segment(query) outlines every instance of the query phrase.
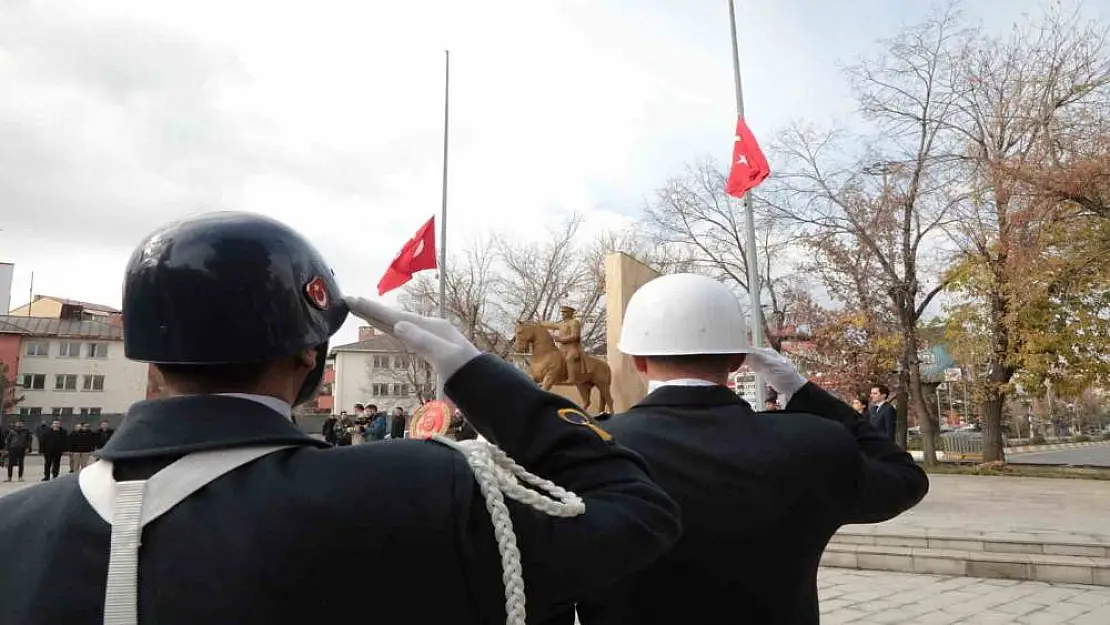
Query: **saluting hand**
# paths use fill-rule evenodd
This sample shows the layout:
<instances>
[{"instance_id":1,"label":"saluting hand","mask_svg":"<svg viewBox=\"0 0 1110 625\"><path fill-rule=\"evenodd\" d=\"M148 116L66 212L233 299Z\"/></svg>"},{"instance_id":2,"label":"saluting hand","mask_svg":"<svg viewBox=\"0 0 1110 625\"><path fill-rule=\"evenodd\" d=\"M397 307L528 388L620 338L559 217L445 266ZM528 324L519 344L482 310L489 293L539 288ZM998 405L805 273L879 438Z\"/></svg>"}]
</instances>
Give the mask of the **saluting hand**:
<instances>
[{"instance_id":1,"label":"saluting hand","mask_svg":"<svg viewBox=\"0 0 1110 625\"><path fill-rule=\"evenodd\" d=\"M344 297L352 314L363 319L380 330L394 336L403 342L416 354L428 362L436 372L441 384L446 381L466 364L482 353L472 344L447 320L427 317L407 312L399 311L374 301L359 297Z\"/></svg>"},{"instance_id":2,"label":"saluting hand","mask_svg":"<svg viewBox=\"0 0 1110 625\"><path fill-rule=\"evenodd\" d=\"M790 397L806 384L807 380L798 371L791 361L773 349L767 348L751 348L745 359L745 364L755 372L763 376L767 383L781 395L783 407L789 401Z\"/></svg>"}]
</instances>

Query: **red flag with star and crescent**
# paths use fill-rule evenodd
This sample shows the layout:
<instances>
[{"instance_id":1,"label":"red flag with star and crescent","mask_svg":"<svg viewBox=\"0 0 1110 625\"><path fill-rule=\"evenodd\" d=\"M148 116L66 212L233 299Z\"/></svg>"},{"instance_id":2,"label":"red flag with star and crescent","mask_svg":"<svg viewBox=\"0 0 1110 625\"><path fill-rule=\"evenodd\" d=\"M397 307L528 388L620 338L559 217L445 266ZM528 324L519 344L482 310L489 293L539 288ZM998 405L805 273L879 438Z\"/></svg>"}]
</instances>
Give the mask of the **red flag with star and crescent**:
<instances>
[{"instance_id":1,"label":"red flag with star and crescent","mask_svg":"<svg viewBox=\"0 0 1110 625\"><path fill-rule=\"evenodd\" d=\"M414 273L425 270L438 268L435 245L435 219L433 215L402 248L392 262L381 279L378 286L379 295L383 295L405 284L411 280Z\"/></svg>"},{"instance_id":2,"label":"red flag with star and crescent","mask_svg":"<svg viewBox=\"0 0 1110 625\"><path fill-rule=\"evenodd\" d=\"M738 117L731 167L726 186L726 192L730 195L739 198L758 185L769 176L770 172L769 164L752 133L742 117Z\"/></svg>"}]
</instances>

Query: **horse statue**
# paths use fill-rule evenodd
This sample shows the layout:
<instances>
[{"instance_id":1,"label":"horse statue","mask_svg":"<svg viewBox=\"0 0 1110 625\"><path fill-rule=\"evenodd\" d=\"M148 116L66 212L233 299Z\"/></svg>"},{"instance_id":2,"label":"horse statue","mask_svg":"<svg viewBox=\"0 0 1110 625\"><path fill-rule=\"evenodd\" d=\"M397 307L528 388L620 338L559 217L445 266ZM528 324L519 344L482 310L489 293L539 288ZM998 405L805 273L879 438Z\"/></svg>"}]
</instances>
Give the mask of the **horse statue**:
<instances>
[{"instance_id":1,"label":"horse statue","mask_svg":"<svg viewBox=\"0 0 1110 625\"><path fill-rule=\"evenodd\" d=\"M519 353L524 353L530 349L532 354L529 370L530 377L547 392L554 386L567 386L567 367L564 355L558 348L549 331L534 321L522 321L517 324L515 331L515 350ZM613 401L610 390L611 380L611 370L604 360L590 356L585 356L584 361L586 371L579 384L575 384L582 399L581 407L588 412L590 406L593 387L598 388L601 399L600 412L612 414L613 410Z\"/></svg>"}]
</instances>

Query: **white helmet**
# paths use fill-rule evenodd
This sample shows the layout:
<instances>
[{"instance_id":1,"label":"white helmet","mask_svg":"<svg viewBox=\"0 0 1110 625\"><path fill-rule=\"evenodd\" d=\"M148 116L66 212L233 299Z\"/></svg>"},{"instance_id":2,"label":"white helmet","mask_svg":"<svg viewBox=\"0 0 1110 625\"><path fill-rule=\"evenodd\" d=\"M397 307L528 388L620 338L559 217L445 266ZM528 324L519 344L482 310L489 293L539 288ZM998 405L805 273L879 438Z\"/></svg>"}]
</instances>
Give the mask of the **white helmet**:
<instances>
[{"instance_id":1,"label":"white helmet","mask_svg":"<svg viewBox=\"0 0 1110 625\"><path fill-rule=\"evenodd\" d=\"M706 276L685 273L661 276L647 283L633 294L626 308L618 349L625 354L637 356L666 356L708 354L737 354L750 352L745 316L735 295L723 284Z\"/></svg>"}]
</instances>

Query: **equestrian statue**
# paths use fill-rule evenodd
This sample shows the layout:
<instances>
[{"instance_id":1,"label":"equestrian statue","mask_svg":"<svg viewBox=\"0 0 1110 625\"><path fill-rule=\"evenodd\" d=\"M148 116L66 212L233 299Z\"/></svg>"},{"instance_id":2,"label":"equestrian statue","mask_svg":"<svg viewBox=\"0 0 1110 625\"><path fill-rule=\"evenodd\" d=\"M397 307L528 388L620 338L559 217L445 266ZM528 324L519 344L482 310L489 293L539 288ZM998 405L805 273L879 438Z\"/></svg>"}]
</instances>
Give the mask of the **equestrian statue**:
<instances>
[{"instance_id":1,"label":"equestrian statue","mask_svg":"<svg viewBox=\"0 0 1110 625\"><path fill-rule=\"evenodd\" d=\"M555 386L576 386L579 392L584 410L589 410L593 388L598 388L601 399L600 413L612 414L613 402L610 390L611 378L610 368L604 360L584 354L581 345L581 322L576 316L576 310L569 306L561 306L562 319L556 322L528 321L518 322L515 332L515 350L520 353L531 350L532 355L529 370L532 379L546 391ZM557 334L554 338L548 330L554 330Z\"/></svg>"}]
</instances>

